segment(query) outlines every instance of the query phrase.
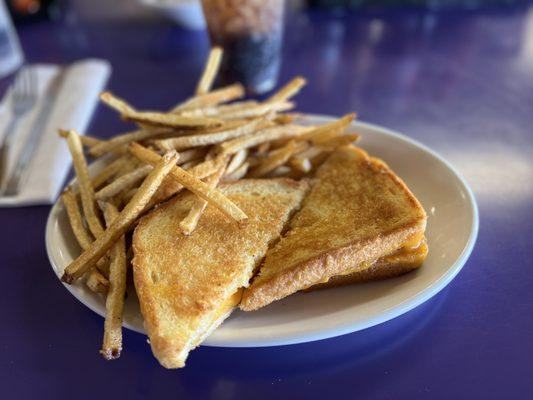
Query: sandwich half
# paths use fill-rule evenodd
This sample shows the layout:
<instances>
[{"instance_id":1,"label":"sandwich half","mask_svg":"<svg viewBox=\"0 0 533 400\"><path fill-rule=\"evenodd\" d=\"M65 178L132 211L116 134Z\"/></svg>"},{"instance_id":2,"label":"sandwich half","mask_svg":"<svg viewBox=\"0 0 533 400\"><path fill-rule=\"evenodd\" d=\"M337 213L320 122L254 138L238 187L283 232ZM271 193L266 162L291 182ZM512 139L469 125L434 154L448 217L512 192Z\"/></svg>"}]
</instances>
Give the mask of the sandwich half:
<instances>
[{"instance_id":1,"label":"sandwich half","mask_svg":"<svg viewBox=\"0 0 533 400\"><path fill-rule=\"evenodd\" d=\"M244 292L240 307L244 311L255 310L298 291L331 282L340 284L356 282L366 278L361 272L378 265L377 261L385 257L401 254L402 249L418 248L423 242L426 223L426 213L419 202L399 177L382 161L368 156L366 152L354 146L346 146L335 151L317 171L315 182L301 209L290 222L288 231L274 247L269 250L258 275Z\"/></svg>"},{"instance_id":2,"label":"sandwich half","mask_svg":"<svg viewBox=\"0 0 533 400\"><path fill-rule=\"evenodd\" d=\"M184 236L179 229L179 222L188 214L194 196L188 193L176 197L143 218L136 228L133 237L134 258L133 263L134 281L146 329L154 355L165 368L183 368L189 352L201 343L231 312L240 302L243 288L247 286L253 274L266 252L271 242L277 239L294 210L298 208L308 190L308 182L298 182L288 179L272 179L268 180L243 180L219 186L220 190L248 215L248 223L243 228L233 223L213 207L208 206L191 236Z\"/></svg>"}]
</instances>

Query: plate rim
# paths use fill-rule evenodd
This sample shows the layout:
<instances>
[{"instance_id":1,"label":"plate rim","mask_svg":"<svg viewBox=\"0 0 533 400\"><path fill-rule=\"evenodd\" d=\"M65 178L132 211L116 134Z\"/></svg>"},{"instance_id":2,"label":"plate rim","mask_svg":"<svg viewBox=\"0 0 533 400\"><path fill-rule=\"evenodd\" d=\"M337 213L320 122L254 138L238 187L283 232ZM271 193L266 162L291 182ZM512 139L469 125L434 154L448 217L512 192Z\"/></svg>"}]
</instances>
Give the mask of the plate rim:
<instances>
[{"instance_id":1,"label":"plate rim","mask_svg":"<svg viewBox=\"0 0 533 400\"><path fill-rule=\"evenodd\" d=\"M448 285L457 275L461 270L470 256L477 240L479 228L479 212L477 202L473 190L459 171L449 162L437 152L417 140L401 133L376 124L360 121L355 121L350 125L355 128L360 127L378 131L407 142L429 154L440 162L453 173L467 194L467 198L472 214L472 218L470 222L470 235L460 255L444 274L437 280L410 298L374 316L369 317L362 321L356 322L348 322L329 328L325 328L306 334L293 337L263 339L256 341L247 339L241 340L215 340L208 338L201 346L216 347L241 348L283 346L329 339L360 331L386 322L408 312L432 298ZM59 279L56 272L58 268L51 253L51 234L53 223L53 218L58 212L59 203L58 198L51 208L47 220L45 230L45 245L48 258L54 274ZM81 303L101 317L106 316L97 307L85 302L73 292L75 288L60 281L65 288ZM322 114L302 113L303 118L330 120L335 117ZM123 321L123 327L144 335L146 333Z\"/></svg>"}]
</instances>

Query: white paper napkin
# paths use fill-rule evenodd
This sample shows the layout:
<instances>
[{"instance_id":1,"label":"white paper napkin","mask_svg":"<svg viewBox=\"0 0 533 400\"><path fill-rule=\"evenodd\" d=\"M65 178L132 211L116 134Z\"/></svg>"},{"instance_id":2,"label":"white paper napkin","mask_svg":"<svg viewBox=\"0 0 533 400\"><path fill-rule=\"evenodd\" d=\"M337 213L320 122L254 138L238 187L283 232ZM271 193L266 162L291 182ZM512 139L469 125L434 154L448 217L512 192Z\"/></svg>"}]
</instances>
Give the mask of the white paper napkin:
<instances>
[{"instance_id":1,"label":"white paper napkin","mask_svg":"<svg viewBox=\"0 0 533 400\"><path fill-rule=\"evenodd\" d=\"M82 135L87 127L98 101L98 96L105 87L111 71L110 65L107 61L95 59L89 59L74 63L65 69L61 87L47 119L37 147L23 179L19 195L12 197L0 197L0 206L15 206L45 204L52 204L56 199L62 187L63 182L70 168L71 161L67 146L57 133L58 128L75 129ZM16 137L8 164L8 173L12 170L31 130L33 123L45 101L54 101L43 96L51 82L61 71L62 67L57 65L43 64L37 64L30 67L36 70L39 86L39 98L35 107L21 119L15 133ZM4 133L5 129L11 117L10 104L10 95L8 91L0 104L0 138Z\"/></svg>"}]
</instances>

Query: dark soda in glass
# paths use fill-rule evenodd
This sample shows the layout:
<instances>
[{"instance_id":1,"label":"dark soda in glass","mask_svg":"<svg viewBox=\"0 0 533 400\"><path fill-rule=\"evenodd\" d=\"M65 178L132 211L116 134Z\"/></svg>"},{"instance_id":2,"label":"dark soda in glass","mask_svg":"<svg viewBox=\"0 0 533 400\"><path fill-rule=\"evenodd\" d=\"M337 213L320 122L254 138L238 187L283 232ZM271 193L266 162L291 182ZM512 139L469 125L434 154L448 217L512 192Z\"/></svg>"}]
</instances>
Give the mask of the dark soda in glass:
<instances>
[{"instance_id":1,"label":"dark soda in glass","mask_svg":"<svg viewBox=\"0 0 533 400\"><path fill-rule=\"evenodd\" d=\"M273 88L276 84L281 61L281 48L283 25L284 0L202 0L203 7L212 44L224 48L224 54L220 74L221 84L230 84L236 82L240 82L244 84L249 92L257 94L265 93Z\"/></svg>"}]
</instances>

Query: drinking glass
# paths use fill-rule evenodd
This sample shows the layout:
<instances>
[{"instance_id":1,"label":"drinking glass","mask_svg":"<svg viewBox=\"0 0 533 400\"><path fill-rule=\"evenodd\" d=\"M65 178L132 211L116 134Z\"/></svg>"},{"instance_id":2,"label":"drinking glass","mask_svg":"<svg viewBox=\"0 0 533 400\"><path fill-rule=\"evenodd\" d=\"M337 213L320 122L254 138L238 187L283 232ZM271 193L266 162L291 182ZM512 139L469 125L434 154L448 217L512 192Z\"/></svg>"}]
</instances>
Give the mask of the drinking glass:
<instances>
[{"instance_id":1,"label":"drinking glass","mask_svg":"<svg viewBox=\"0 0 533 400\"><path fill-rule=\"evenodd\" d=\"M281 61L281 47L283 28L284 0L202 0L202 4L212 45L223 47L224 53L220 73L221 84L228 84L236 82L242 82L250 93L260 94L270 90L276 85Z\"/></svg>"}]
</instances>

